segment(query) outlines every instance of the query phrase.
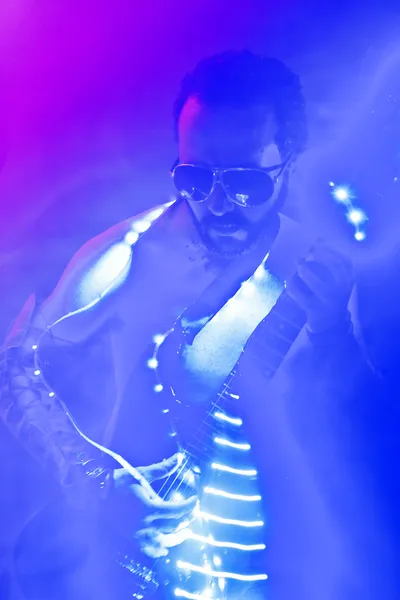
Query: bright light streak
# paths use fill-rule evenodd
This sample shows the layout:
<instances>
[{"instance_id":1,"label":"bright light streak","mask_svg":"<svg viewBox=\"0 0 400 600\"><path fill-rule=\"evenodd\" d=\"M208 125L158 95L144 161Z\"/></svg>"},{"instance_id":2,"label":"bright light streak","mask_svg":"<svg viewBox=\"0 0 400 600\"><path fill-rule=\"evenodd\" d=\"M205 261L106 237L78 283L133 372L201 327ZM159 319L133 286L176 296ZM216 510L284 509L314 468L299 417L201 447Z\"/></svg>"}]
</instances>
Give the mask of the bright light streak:
<instances>
[{"instance_id":1,"label":"bright light streak","mask_svg":"<svg viewBox=\"0 0 400 600\"><path fill-rule=\"evenodd\" d=\"M224 421L233 425L237 426L241 426L243 423L242 419L230 417L224 413L218 411L214 413L214 417L222 421Z\"/></svg>"},{"instance_id":2,"label":"bright light streak","mask_svg":"<svg viewBox=\"0 0 400 600\"><path fill-rule=\"evenodd\" d=\"M264 526L264 522L260 520L252 521L239 520L235 519L224 518L207 512L199 511L198 516L208 521L216 522L222 524L235 526L247 528L260 527Z\"/></svg>"},{"instance_id":3,"label":"bright light streak","mask_svg":"<svg viewBox=\"0 0 400 600\"><path fill-rule=\"evenodd\" d=\"M205 592L205 594L201 594L191 593L181 589L177 588L174 591L175 596L180 597L186 598L190 600L210 600L210 596L207 589Z\"/></svg>"},{"instance_id":4,"label":"bright light streak","mask_svg":"<svg viewBox=\"0 0 400 600\"><path fill-rule=\"evenodd\" d=\"M215 470L222 471L234 474L253 477L252 476L257 476L257 470L255 469L239 469L231 467L218 463L212 463L211 467Z\"/></svg>"},{"instance_id":5,"label":"bright light streak","mask_svg":"<svg viewBox=\"0 0 400 600\"><path fill-rule=\"evenodd\" d=\"M265 549L265 544L242 544L231 542L222 541L214 540L213 538L199 535L192 532L190 532L188 537L195 540L200 542L214 547L235 549L243 551L257 551Z\"/></svg>"},{"instance_id":6,"label":"bright light streak","mask_svg":"<svg viewBox=\"0 0 400 600\"><path fill-rule=\"evenodd\" d=\"M200 573L208 576L220 578L232 579L242 581L252 582L265 580L269 577L265 574L243 575L238 573L213 570L207 567L203 567L179 560L177 563L178 568Z\"/></svg>"},{"instance_id":7,"label":"bright light streak","mask_svg":"<svg viewBox=\"0 0 400 600\"><path fill-rule=\"evenodd\" d=\"M236 443L232 442L229 440L216 436L213 441L217 444L240 450L246 451L250 450L251 447L249 443Z\"/></svg>"},{"instance_id":8,"label":"bright light streak","mask_svg":"<svg viewBox=\"0 0 400 600\"><path fill-rule=\"evenodd\" d=\"M235 494L231 493L212 487L206 486L203 492L211 495L224 497L228 499L244 501L253 502L261 500L261 495L249 495Z\"/></svg>"}]
</instances>

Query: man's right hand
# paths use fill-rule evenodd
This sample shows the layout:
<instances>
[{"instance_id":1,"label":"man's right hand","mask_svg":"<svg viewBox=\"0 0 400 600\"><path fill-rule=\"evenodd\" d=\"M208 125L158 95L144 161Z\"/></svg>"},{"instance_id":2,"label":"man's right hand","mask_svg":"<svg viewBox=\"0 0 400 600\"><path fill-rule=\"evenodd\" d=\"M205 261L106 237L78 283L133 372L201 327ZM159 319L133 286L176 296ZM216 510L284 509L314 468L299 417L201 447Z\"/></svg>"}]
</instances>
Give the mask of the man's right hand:
<instances>
[{"instance_id":1,"label":"man's right hand","mask_svg":"<svg viewBox=\"0 0 400 600\"><path fill-rule=\"evenodd\" d=\"M129 504L128 511L130 515L126 527L138 541L142 552L153 559L168 555L168 548L179 544L186 539L187 529L195 517L195 511L198 501L196 496L192 496L185 500L165 500L155 492L151 485L153 481L165 479L176 472L182 461L181 456L178 452L170 458L149 466L136 468L142 477L140 482L130 473L128 469L122 468L114 470L114 489L123 495Z\"/></svg>"}]
</instances>

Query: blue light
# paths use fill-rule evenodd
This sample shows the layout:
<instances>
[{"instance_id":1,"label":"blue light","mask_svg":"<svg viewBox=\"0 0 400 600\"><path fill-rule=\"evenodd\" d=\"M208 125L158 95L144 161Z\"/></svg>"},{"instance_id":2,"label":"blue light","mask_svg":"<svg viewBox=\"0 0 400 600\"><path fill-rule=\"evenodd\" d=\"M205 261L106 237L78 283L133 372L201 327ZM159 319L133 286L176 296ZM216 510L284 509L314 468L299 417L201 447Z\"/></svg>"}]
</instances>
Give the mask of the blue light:
<instances>
[{"instance_id":1,"label":"blue light","mask_svg":"<svg viewBox=\"0 0 400 600\"><path fill-rule=\"evenodd\" d=\"M236 494L208 486L204 487L204 493L215 496L220 496L229 499L250 502L256 502L261 500L261 495L250 495Z\"/></svg>"},{"instance_id":2,"label":"blue light","mask_svg":"<svg viewBox=\"0 0 400 600\"><path fill-rule=\"evenodd\" d=\"M344 186L339 186L334 188L332 193L336 201L340 203L348 203L350 200L351 196L348 188Z\"/></svg>"},{"instance_id":3,"label":"blue light","mask_svg":"<svg viewBox=\"0 0 400 600\"><path fill-rule=\"evenodd\" d=\"M364 231L356 231L354 235L355 239L358 241L363 241L366 237L366 235Z\"/></svg>"},{"instance_id":4,"label":"blue light","mask_svg":"<svg viewBox=\"0 0 400 600\"><path fill-rule=\"evenodd\" d=\"M156 369L158 366L158 361L154 356L147 361L147 366L152 369Z\"/></svg>"},{"instance_id":5,"label":"blue light","mask_svg":"<svg viewBox=\"0 0 400 600\"><path fill-rule=\"evenodd\" d=\"M351 208L347 215L348 220L354 225L358 225L366 221L366 216L364 212L360 209L356 208Z\"/></svg>"},{"instance_id":6,"label":"blue light","mask_svg":"<svg viewBox=\"0 0 400 600\"><path fill-rule=\"evenodd\" d=\"M238 418L230 417L226 414L219 411L218 411L214 413L214 417L217 419L221 420L236 426L241 426L243 423L242 419Z\"/></svg>"},{"instance_id":7,"label":"blue light","mask_svg":"<svg viewBox=\"0 0 400 600\"><path fill-rule=\"evenodd\" d=\"M153 336L153 342L158 346L162 344L165 339L166 336L162 334L157 334Z\"/></svg>"},{"instance_id":8,"label":"blue light","mask_svg":"<svg viewBox=\"0 0 400 600\"><path fill-rule=\"evenodd\" d=\"M188 535L189 538L214 547L223 548L229 548L247 552L258 551L264 550L266 547L264 543L258 544L243 544L232 542L215 540L211 537L202 536L194 533L190 531ZM220 566L220 564L216 565L214 566Z\"/></svg>"},{"instance_id":9,"label":"blue light","mask_svg":"<svg viewBox=\"0 0 400 600\"><path fill-rule=\"evenodd\" d=\"M137 232L133 231L128 231L125 236L124 239L126 243L130 245L134 245L137 241L139 239L139 235Z\"/></svg>"},{"instance_id":10,"label":"blue light","mask_svg":"<svg viewBox=\"0 0 400 600\"><path fill-rule=\"evenodd\" d=\"M177 567L180 569L184 569L190 571L196 572L213 577L223 578L249 582L262 581L267 579L269 577L265 574L244 575L232 572L216 571L211 569L207 567L203 567L179 560L177 563Z\"/></svg>"},{"instance_id":11,"label":"blue light","mask_svg":"<svg viewBox=\"0 0 400 600\"><path fill-rule=\"evenodd\" d=\"M214 438L214 442L219 445L226 446L235 449L239 450L246 451L250 450L251 447L249 443L238 443L232 442L229 440L217 436Z\"/></svg>"},{"instance_id":12,"label":"blue light","mask_svg":"<svg viewBox=\"0 0 400 600\"><path fill-rule=\"evenodd\" d=\"M144 219L133 223L132 226L135 231L139 233L143 233L148 230L151 226L151 221L149 221Z\"/></svg>"},{"instance_id":13,"label":"blue light","mask_svg":"<svg viewBox=\"0 0 400 600\"><path fill-rule=\"evenodd\" d=\"M215 470L227 472L233 474L246 476L253 477L257 475L257 470L253 469L239 469L218 463L212 463L211 467Z\"/></svg>"},{"instance_id":14,"label":"blue light","mask_svg":"<svg viewBox=\"0 0 400 600\"><path fill-rule=\"evenodd\" d=\"M252 521L225 518L211 513L200 511L199 516L203 518L207 521L211 521L216 522L220 524L229 525L247 528L262 527L264 526L264 522L260 520Z\"/></svg>"}]
</instances>

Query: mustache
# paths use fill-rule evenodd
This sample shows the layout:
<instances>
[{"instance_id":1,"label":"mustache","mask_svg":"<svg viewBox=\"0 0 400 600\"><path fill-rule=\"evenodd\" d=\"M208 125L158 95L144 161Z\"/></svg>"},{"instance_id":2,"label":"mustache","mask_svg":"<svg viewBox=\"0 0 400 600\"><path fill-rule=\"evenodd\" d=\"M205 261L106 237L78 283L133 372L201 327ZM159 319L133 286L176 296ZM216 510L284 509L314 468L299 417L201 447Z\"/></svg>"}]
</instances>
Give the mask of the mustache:
<instances>
[{"instance_id":1,"label":"mustache","mask_svg":"<svg viewBox=\"0 0 400 600\"><path fill-rule=\"evenodd\" d=\"M207 216L207 217L203 219L202 226L205 228L211 228L215 225L224 226L234 226L240 228L247 228L248 224L247 221L237 215L232 214L230 215L224 215L220 217L211 216Z\"/></svg>"}]
</instances>

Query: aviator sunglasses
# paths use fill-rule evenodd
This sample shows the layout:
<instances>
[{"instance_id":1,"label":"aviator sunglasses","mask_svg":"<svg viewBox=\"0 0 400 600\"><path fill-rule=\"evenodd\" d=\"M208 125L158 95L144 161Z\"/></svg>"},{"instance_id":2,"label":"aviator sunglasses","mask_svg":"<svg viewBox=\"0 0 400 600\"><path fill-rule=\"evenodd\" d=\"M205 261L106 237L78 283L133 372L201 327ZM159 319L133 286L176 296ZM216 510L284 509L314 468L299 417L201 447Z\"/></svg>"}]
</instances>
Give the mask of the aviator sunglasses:
<instances>
[{"instance_id":1,"label":"aviator sunglasses","mask_svg":"<svg viewBox=\"0 0 400 600\"><path fill-rule=\"evenodd\" d=\"M290 162L290 156L285 162L266 168L214 168L193 164L186 164L176 163L171 172L172 179L178 192L186 199L197 202L203 202L207 200L214 190L217 183L219 183L233 203L243 207L256 207L261 205L272 197L276 183Z\"/></svg>"}]
</instances>

